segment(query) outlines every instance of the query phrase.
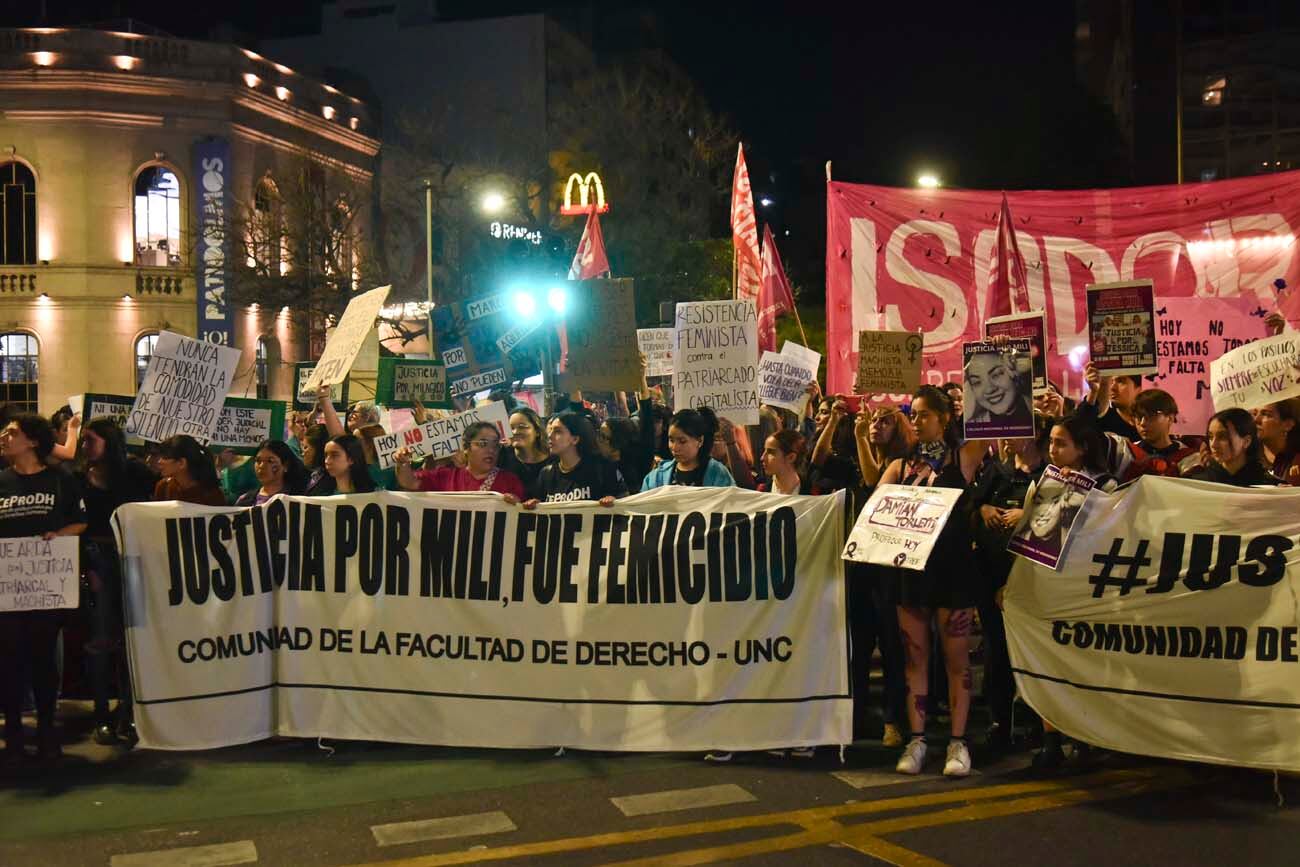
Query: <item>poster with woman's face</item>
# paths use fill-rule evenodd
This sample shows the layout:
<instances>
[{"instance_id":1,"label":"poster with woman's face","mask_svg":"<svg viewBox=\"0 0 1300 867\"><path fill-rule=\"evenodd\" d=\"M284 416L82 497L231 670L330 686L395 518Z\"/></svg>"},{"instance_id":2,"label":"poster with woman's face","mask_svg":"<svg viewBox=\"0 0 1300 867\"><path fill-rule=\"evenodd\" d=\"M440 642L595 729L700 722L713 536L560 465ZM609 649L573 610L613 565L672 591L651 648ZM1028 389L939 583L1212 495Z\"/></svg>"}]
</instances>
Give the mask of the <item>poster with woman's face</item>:
<instances>
[{"instance_id":1,"label":"poster with woman's face","mask_svg":"<svg viewBox=\"0 0 1300 867\"><path fill-rule=\"evenodd\" d=\"M1068 538L1075 521L1094 485L1094 481L1085 474L1077 472L1064 472L1055 466L1047 466L1026 504L1021 522L1014 531L1008 545L1011 552L1056 570L1063 556Z\"/></svg>"},{"instance_id":2,"label":"poster with woman's face","mask_svg":"<svg viewBox=\"0 0 1300 867\"><path fill-rule=\"evenodd\" d=\"M963 344L964 363L963 367L964 433L967 439L1020 438L1032 437L1034 430L1032 403L1032 358L1029 338L1010 339L1004 343L978 342Z\"/></svg>"}]
</instances>

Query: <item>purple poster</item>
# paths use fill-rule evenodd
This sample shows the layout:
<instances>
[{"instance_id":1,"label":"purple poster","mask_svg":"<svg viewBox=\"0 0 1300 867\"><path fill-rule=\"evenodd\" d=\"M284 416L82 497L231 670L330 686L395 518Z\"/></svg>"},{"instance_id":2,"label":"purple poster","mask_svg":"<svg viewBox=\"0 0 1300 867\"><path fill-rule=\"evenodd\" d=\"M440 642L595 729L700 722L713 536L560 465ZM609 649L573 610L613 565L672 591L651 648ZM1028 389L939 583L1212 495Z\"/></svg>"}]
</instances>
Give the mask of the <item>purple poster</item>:
<instances>
[{"instance_id":1,"label":"purple poster","mask_svg":"<svg viewBox=\"0 0 1300 867\"><path fill-rule=\"evenodd\" d=\"M967 440L1002 438L1028 438L1033 436L1034 430L1032 399L1032 362L1029 338L1014 338L1001 343L984 341L963 343L963 367L964 435Z\"/></svg>"},{"instance_id":2,"label":"purple poster","mask_svg":"<svg viewBox=\"0 0 1300 867\"><path fill-rule=\"evenodd\" d=\"M1063 556L1072 526L1095 482L1092 478L1081 472L1066 472L1053 465L1048 465L1027 500L1023 516L1007 546L1011 552L1056 570Z\"/></svg>"}]
</instances>

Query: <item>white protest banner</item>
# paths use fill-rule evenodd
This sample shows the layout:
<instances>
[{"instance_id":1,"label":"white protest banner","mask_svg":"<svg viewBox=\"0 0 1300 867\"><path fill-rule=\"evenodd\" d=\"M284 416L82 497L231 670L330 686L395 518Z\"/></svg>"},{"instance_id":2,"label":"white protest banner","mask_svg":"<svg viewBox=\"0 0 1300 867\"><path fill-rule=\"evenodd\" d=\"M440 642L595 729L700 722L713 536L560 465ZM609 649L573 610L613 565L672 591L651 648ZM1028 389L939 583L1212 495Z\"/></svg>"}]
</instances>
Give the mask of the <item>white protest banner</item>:
<instances>
[{"instance_id":1,"label":"white protest banner","mask_svg":"<svg viewBox=\"0 0 1300 867\"><path fill-rule=\"evenodd\" d=\"M279 735L487 747L657 751L748 750L848 743L852 738L845 621L842 495L811 497L766 495L734 488L664 488L601 506L596 503L541 504L534 512L507 505L498 494L377 493L326 498L283 497L246 510L169 503L128 504L114 514L123 558L128 647L141 747L180 750L239 744Z\"/></svg>"},{"instance_id":2,"label":"white protest banner","mask_svg":"<svg viewBox=\"0 0 1300 867\"><path fill-rule=\"evenodd\" d=\"M1237 407L1249 410L1300 395L1300 334L1293 332L1284 333L1242 346L1211 362L1211 393L1216 411Z\"/></svg>"},{"instance_id":3,"label":"white protest banner","mask_svg":"<svg viewBox=\"0 0 1300 867\"><path fill-rule=\"evenodd\" d=\"M240 398L230 398L225 402L212 437L211 448L215 452L229 449L238 454L253 455L262 441L269 439L283 439L285 435L285 406L283 402Z\"/></svg>"},{"instance_id":4,"label":"white protest banner","mask_svg":"<svg viewBox=\"0 0 1300 867\"><path fill-rule=\"evenodd\" d=\"M760 403L786 409L799 415L804 413L809 397L806 390L809 383L816 379L817 366L809 367L802 359L765 350L761 357L758 370Z\"/></svg>"},{"instance_id":5,"label":"white protest banner","mask_svg":"<svg viewBox=\"0 0 1300 867\"><path fill-rule=\"evenodd\" d=\"M343 382L366 340L375 329L375 323L392 286L382 286L352 298L335 328L329 337L322 354L300 392L313 393L323 384L330 385Z\"/></svg>"},{"instance_id":6,"label":"white protest banner","mask_svg":"<svg viewBox=\"0 0 1300 867\"><path fill-rule=\"evenodd\" d=\"M508 415L503 402L497 401L445 418L434 419L398 432L375 438L374 443L381 470L394 466L393 455L403 447L409 449L414 460L427 457L436 459L448 457L461 449L463 432L471 423L486 422L495 425L504 441L508 435Z\"/></svg>"},{"instance_id":7,"label":"white protest banner","mask_svg":"<svg viewBox=\"0 0 1300 867\"><path fill-rule=\"evenodd\" d=\"M962 493L961 489L884 484L878 486L859 515L844 548L843 557L852 561L917 570L923 569L943 528Z\"/></svg>"},{"instance_id":8,"label":"white protest banner","mask_svg":"<svg viewBox=\"0 0 1300 867\"><path fill-rule=\"evenodd\" d=\"M1015 529L1007 546L1009 551L1056 570L1066 548L1073 525L1084 506L1088 494L1095 486L1095 480L1081 472L1065 472L1053 465L1048 465L1039 479L1031 488L1021 520Z\"/></svg>"},{"instance_id":9,"label":"white protest banner","mask_svg":"<svg viewBox=\"0 0 1300 867\"><path fill-rule=\"evenodd\" d=\"M60 536L48 541L38 537L0 538L0 612L77 608L79 604L80 574L79 549L80 539L73 536Z\"/></svg>"},{"instance_id":10,"label":"white protest banner","mask_svg":"<svg viewBox=\"0 0 1300 867\"><path fill-rule=\"evenodd\" d=\"M1080 741L1120 752L1189 761L1300 771L1300 739L1292 737L1300 704L1300 620L1295 601L1300 593L1300 490L1240 488L1205 482L1146 476L1110 495L1094 489L1057 572L1019 557L1012 568L1004 599L1008 644L1020 694L1048 723Z\"/></svg>"},{"instance_id":11,"label":"white protest banner","mask_svg":"<svg viewBox=\"0 0 1300 867\"><path fill-rule=\"evenodd\" d=\"M125 432L147 441L160 442L174 435L185 434L205 444L210 439L225 401L241 351L163 330L159 335L142 382L126 421Z\"/></svg>"},{"instance_id":12,"label":"white protest banner","mask_svg":"<svg viewBox=\"0 0 1300 867\"><path fill-rule=\"evenodd\" d=\"M759 402L757 386L758 349L756 308L752 299L680 303L676 305L673 395L675 410L708 406L718 415L738 424L757 424Z\"/></svg>"},{"instance_id":13,"label":"white protest banner","mask_svg":"<svg viewBox=\"0 0 1300 867\"><path fill-rule=\"evenodd\" d=\"M859 335L857 376L855 382L855 391L859 394L911 395L920 385L923 338L920 333L891 331L861 331Z\"/></svg>"},{"instance_id":14,"label":"white protest banner","mask_svg":"<svg viewBox=\"0 0 1300 867\"><path fill-rule=\"evenodd\" d=\"M673 371L674 330L670 328L637 329L638 346L646 361L646 377L671 376Z\"/></svg>"},{"instance_id":15,"label":"white protest banner","mask_svg":"<svg viewBox=\"0 0 1300 867\"><path fill-rule=\"evenodd\" d=\"M1159 317L1157 330L1158 372L1145 377L1144 387L1163 389L1174 398L1179 411L1172 428L1174 432L1204 436L1209 419L1214 412L1210 383L1211 360L1265 335L1263 320L1252 313L1259 308L1253 297L1211 298L1163 298L1156 312Z\"/></svg>"},{"instance_id":16,"label":"white protest banner","mask_svg":"<svg viewBox=\"0 0 1300 867\"><path fill-rule=\"evenodd\" d=\"M815 370L819 369L821 361L821 354L811 349L788 340L783 343L780 354L797 358Z\"/></svg>"}]
</instances>

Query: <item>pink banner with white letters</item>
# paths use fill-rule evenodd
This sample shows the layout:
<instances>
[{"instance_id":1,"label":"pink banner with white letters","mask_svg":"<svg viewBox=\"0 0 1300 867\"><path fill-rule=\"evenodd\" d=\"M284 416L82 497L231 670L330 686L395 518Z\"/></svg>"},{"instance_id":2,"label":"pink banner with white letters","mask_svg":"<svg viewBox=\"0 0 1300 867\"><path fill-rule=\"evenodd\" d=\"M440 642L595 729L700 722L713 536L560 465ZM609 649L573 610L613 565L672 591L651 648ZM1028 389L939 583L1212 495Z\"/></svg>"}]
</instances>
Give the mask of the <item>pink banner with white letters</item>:
<instances>
[{"instance_id":1,"label":"pink banner with white letters","mask_svg":"<svg viewBox=\"0 0 1300 867\"><path fill-rule=\"evenodd\" d=\"M1300 285L1300 260L1296 255L1296 234L1300 229L1300 175L1300 171L1221 182L1103 190L1014 192L1006 194L1016 227L1015 237L1026 266L1030 308L1046 311L1049 377L1072 394L1080 392L1087 349L1086 285L1136 279L1153 279L1157 298L1245 298L1260 319L1277 305L1275 280ZM832 182L828 184L827 309L828 333L828 392L852 393L858 332L865 329L923 330L925 343L924 381L936 383L960 378L962 342L979 339L989 300L989 260L996 255L996 232L1002 192L893 188Z\"/></svg>"}]
</instances>

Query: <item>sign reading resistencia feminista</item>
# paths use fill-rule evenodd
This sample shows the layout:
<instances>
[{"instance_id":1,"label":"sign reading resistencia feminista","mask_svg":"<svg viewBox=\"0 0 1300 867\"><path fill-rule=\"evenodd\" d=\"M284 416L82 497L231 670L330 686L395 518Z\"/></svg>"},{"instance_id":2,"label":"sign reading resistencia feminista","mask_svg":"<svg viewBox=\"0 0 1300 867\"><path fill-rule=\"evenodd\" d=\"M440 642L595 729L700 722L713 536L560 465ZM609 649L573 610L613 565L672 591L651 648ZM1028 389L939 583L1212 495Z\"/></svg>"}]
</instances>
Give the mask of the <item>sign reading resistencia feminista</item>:
<instances>
[{"instance_id":1,"label":"sign reading resistencia feminista","mask_svg":"<svg viewBox=\"0 0 1300 867\"><path fill-rule=\"evenodd\" d=\"M676 304L676 315L673 393L675 410L708 406L718 415L738 424L758 424L758 373L757 314L753 300L726 300L682 303Z\"/></svg>"},{"instance_id":2,"label":"sign reading resistencia feminista","mask_svg":"<svg viewBox=\"0 0 1300 867\"><path fill-rule=\"evenodd\" d=\"M198 230L198 245L196 259L198 336L202 341L231 346L233 330L227 297L229 256L231 248L229 218L231 211L230 178L230 142L223 138L208 138L195 143L195 176L197 180L197 193L194 197Z\"/></svg>"}]
</instances>

